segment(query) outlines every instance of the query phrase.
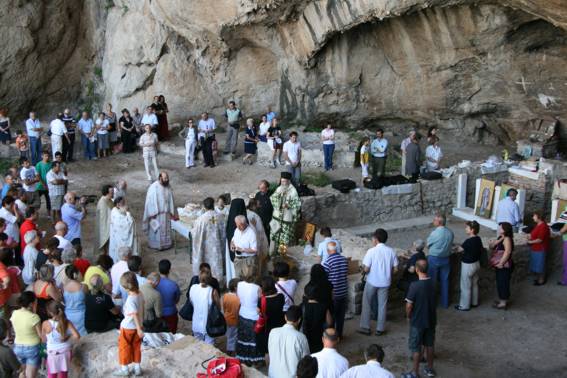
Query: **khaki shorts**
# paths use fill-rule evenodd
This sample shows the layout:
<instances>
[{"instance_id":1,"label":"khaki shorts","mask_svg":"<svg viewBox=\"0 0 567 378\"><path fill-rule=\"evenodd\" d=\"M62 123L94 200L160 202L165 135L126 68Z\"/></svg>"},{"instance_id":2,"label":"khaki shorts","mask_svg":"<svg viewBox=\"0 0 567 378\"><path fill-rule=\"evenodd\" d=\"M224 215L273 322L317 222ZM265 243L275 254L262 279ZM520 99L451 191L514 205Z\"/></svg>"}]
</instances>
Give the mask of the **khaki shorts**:
<instances>
[{"instance_id":1,"label":"khaki shorts","mask_svg":"<svg viewBox=\"0 0 567 378\"><path fill-rule=\"evenodd\" d=\"M58 195L54 196L50 196L50 199L52 210L60 210L62 206L63 202L63 195Z\"/></svg>"},{"instance_id":2,"label":"khaki shorts","mask_svg":"<svg viewBox=\"0 0 567 378\"><path fill-rule=\"evenodd\" d=\"M244 279L247 273L253 276L255 281L258 271L258 260L257 256L252 256L248 257L236 257L234 261L235 273L238 278Z\"/></svg>"}]
</instances>

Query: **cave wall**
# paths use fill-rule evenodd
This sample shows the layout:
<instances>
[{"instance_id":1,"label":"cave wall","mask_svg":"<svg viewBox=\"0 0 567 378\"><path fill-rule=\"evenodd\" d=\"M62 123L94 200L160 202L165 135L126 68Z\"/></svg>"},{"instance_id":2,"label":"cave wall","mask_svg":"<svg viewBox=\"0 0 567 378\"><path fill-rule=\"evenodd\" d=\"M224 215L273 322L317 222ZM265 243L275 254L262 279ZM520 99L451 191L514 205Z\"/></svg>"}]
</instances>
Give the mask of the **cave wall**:
<instances>
[{"instance_id":1,"label":"cave wall","mask_svg":"<svg viewBox=\"0 0 567 378\"><path fill-rule=\"evenodd\" d=\"M175 121L208 110L218 117L228 99L235 99L248 115L260 115L269 105L283 114L288 122L317 124L331 120L340 126L361 128L381 125L401 132L409 126L425 127L434 124L470 137L478 126L486 125L489 137L484 142L508 142L529 135L529 120L556 117L564 121L566 114L563 103L566 93L567 4L560 0L503 0L499 2L458 0L348 0L248 0L226 1L190 0L57 0L46 2L35 0L8 0L10 6L0 9L0 27L9 42L8 48L0 51L0 102L22 117L31 107L53 113L53 104L99 108L109 101L117 108L148 105L155 94L164 94L170 106L170 118Z\"/></svg>"}]
</instances>

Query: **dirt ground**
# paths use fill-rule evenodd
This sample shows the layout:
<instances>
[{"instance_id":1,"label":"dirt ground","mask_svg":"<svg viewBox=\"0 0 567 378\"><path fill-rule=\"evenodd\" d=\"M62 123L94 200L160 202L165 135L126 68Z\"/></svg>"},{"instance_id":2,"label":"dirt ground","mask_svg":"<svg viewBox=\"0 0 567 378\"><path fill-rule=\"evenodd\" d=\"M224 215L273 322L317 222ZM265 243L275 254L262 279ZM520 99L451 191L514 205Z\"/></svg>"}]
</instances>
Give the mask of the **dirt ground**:
<instances>
[{"instance_id":1,"label":"dirt ground","mask_svg":"<svg viewBox=\"0 0 567 378\"><path fill-rule=\"evenodd\" d=\"M557 277L553 276L545 287L533 287L528 280L512 287L512 305L508 311L493 310L490 306L495 293L483 293L481 307L469 312L439 309L435 366L439 377L567 377L567 344L566 289L555 285ZM82 160L69 165L70 189L82 194L99 194L99 187L105 183L116 183L121 177L128 181L128 200L131 211L137 220L145 272L154 271L160 258L169 258L173 264L172 276L180 282L184 293L190 277L191 268L188 254L180 251L176 255L172 250L160 252L148 250L146 237L140 231L146 190L149 184L146 179L141 153L121 154L102 160L89 162ZM222 162L215 168L184 168L182 155L163 153L158 158L159 167L168 171L177 206L182 207L188 202L199 202L207 196L215 197L223 193L253 193L260 179L276 180L281 170L255 166L243 166L240 161ZM407 345L407 326L401 303L391 303L388 312L387 333L380 337L355 334L359 317L346 321L346 336L338 350L350 359L351 365L362 363L362 349L370 343L380 343L387 353L384 365L398 376L409 368ZM92 251L95 204L90 204L88 217L82 226L82 236L86 256L92 259ZM485 147L482 156L478 150L460 152L455 161L465 159L478 160L500 149ZM350 177L358 181L360 173L358 169L340 169L329 173L332 178ZM391 242L405 244L404 240L415 239L413 234L411 238L393 237ZM189 323L181 320L181 332L189 333ZM174 143L180 151L182 141L177 138ZM220 147L224 146L222 133ZM220 340L221 347L225 340Z\"/></svg>"}]
</instances>

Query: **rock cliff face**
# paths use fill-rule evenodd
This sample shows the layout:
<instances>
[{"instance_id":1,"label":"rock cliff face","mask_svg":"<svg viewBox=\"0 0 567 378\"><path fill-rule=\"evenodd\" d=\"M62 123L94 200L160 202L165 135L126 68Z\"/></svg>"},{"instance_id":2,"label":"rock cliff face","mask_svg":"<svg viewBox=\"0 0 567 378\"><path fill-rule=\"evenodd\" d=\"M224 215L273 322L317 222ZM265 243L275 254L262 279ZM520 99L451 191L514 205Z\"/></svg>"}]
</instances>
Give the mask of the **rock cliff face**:
<instances>
[{"instance_id":1,"label":"rock cliff face","mask_svg":"<svg viewBox=\"0 0 567 378\"><path fill-rule=\"evenodd\" d=\"M318 124L331 120L342 126L359 128L381 124L398 132L411 125L421 127L435 124L469 138L485 137L485 142L514 140L529 135L528 121L548 117L566 118L563 102L567 92L567 6L563 0L503 0L499 2L458 0L250 0L228 1L190 0L113 0L86 3L63 0L50 2L11 0L13 6L0 10L0 23L11 41L0 54L0 101L21 113L33 106L45 108L55 102L101 105L108 101L121 108L147 105L154 94L164 94L170 106L170 118L177 119L209 110L218 115L228 99L235 99L248 115L259 115L270 105L291 121Z\"/></svg>"}]
</instances>

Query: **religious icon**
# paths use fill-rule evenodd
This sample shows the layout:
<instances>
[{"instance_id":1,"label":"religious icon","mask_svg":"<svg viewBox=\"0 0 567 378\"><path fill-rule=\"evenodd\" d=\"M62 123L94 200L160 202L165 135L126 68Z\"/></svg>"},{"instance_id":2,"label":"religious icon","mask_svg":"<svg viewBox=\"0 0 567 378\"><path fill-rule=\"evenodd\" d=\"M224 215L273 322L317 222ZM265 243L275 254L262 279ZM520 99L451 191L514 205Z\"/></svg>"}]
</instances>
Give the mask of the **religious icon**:
<instances>
[{"instance_id":1,"label":"religious icon","mask_svg":"<svg viewBox=\"0 0 567 378\"><path fill-rule=\"evenodd\" d=\"M555 218L557 222L563 222L567 221L567 200L563 200L561 198L558 202L557 210Z\"/></svg>"},{"instance_id":2,"label":"religious icon","mask_svg":"<svg viewBox=\"0 0 567 378\"><path fill-rule=\"evenodd\" d=\"M480 190L475 210L475 215L487 218L490 218L493 201L495 186L495 182L485 179L481 180Z\"/></svg>"},{"instance_id":3,"label":"religious icon","mask_svg":"<svg viewBox=\"0 0 567 378\"><path fill-rule=\"evenodd\" d=\"M518 190L519 189L508 184L502 184L501 187L499 197L499 201L505 199L509 190L512 189Z\"/></svg>"}]
</instances>

